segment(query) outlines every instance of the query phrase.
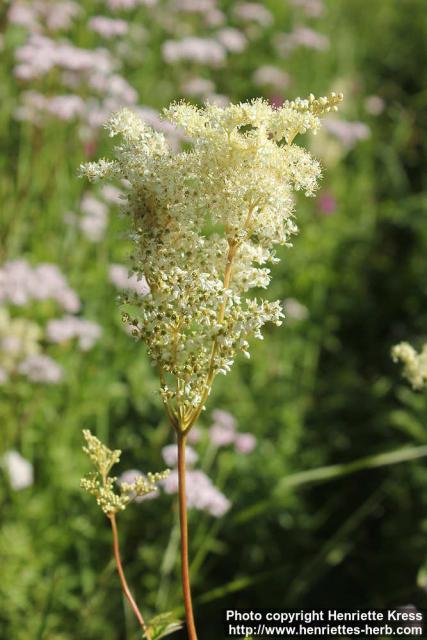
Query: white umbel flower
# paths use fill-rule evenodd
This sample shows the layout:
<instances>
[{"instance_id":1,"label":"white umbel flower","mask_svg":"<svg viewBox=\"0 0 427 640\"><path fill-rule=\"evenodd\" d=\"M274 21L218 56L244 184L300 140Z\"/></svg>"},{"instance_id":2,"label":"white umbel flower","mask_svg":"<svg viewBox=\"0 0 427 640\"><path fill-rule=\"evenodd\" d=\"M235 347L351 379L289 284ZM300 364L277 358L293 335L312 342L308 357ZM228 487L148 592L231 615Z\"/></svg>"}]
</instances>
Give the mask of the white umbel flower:
<instances>
[{"instance_id":1,"label":"white umbel flower","mask_svg":"<svg viewBox=\"0 0 427 640\"><path fill-rule=\"evenodd\" d=\"M3 464L7 472L12 489L18 491L27 488L33 484L33 467L31 463L23 457L16 451L11 450L3 456Z\"/></svg>"}]
</instances>

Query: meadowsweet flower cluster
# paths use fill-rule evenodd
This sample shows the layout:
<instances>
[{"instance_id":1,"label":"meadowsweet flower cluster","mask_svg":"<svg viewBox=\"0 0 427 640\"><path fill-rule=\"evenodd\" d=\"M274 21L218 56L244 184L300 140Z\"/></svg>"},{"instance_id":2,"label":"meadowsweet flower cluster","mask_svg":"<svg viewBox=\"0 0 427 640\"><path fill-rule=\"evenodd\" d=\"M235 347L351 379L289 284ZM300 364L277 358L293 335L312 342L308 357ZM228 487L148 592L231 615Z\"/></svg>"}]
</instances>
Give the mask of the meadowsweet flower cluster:
<instances>
[{"instance_id":1,"label":"meadowsweet flower cluster","mask_svg":"<svg viewBox=\"0 0 427 640\"><path fill-rule=\"evenodd\" d=\"M138 474L133 477L131 483L122 478L120 485L120 494L115 491L117 478L109 475L113 466L119 462L121 454L121 450L111 450L106 446L88 430L84 430L83 434L87 445L82 450L87 454L95 468L94 472L90 473L81 480L81 487L96 498L98 504L107 516L114 514L125 509L128 503L137 498L141 498L157 490L157 483L167 477L170 472L166 471L159 473L150 473L146 475Z\"/></svg>"},{"instance_id":2,"label":"meadowsweet flower cluster","mask_svg":"<svg viewBox=\"0 0 427 640\"><path fill-rule=\"evenodd\" d=\"M128 485L132 485L140 478L147 481L147 477L140 471L136 469L128 469L120 475L117 482L120 487L123 484ZM147 494L141 495L133 494L131 493L130 495L133 501L137 503L157 498L160 494L159 488L157 486L154 490Z\"/></svg>"},{"instance_id":3,"label":"meadowsweet flower cluster","mask_svg":"<svg viewBox=\"0 0 427 640\"><path fill-rule=\"evenodd\" d=\"M192 143L190 150L173 153L162 134L152 130L132 112L124 110L114 115L107 124L111 136L121 135L122 141L116 148L116 160L83 165L82 171L91 179L113 177L129 180L128 210L132 218L135 250L133 270L146 280L151 290L144 298L130 293L124 299L130 306L123 319L133 327L132 333L146 342L149 354L161 373L163 398L173 419L185 429L203 408L215 375L227 373L239 351L249 356L249 337L262 338L261 329L267 321L280 325L283 317L281 303L255 299L249 293L252 288L266 288L271 280L267 263L277 261L274 251L275 245L288 244L296 229L293 216L295 190L313 195L320 175L320 166L307 151L293 143L296 134L318 130L320 115L336 109L343 96L333 94L323 98L296 99L276 109L261 99L222 108L211 103L201 109L186 103L172 104L164 113L165 118L183 130Z\"/></svg>"},{"instance_id":4,"label":"meadowsweet flower cluster","mask_svg":"<svg viewBox=\"0 0 427 640\"><path fill-rule=\"evenodd\" d=\"M392 357L395 362L401 361L404 365L403 374L408 380L414 389L421 389L427 385L427 342L419 353L407 342L403 342L392 348Z\"/></svg>"}]
</instances>

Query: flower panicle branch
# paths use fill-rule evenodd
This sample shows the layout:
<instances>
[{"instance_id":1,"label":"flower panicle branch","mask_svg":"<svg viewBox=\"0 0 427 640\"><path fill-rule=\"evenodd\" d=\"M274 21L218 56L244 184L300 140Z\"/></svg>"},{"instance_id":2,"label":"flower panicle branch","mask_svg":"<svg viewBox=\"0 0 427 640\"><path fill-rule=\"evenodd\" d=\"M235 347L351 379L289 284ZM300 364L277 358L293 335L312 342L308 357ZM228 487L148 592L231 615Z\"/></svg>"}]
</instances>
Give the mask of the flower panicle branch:
<instances>
[{"instance_id":1,"label":"flower panicle branch","mask_svg":"<svg viewBox=\"0 0 427 640\"><path fill-rule=\"evenodd\" d=\"M98 504L106 515L110 516L124 510L129 503L136 498L145 496L157 490L157 483L169 476L169 469L159 473L149 473L145 476L138 476L132 483L120 482L120 491L116 491L117 478L109 475L113 466L119 462L121 454L121 450L111 450L106 446L88 430L84 430L83 434L86 441L83 451L87 454L96 470L88 474L81 480L81 487L96 498Z\"/></svg>"},{"instance_id":2,"label":"flower panicle branch","mask_svg":"<svg viewBox=\"0 0 427 640\"><path fill-rule=\"evenodd\" d=\"M119 462L121 454L121 450L111 450L88 430L84 430L83 433L86 443L83 450L88 456L94 466L95 470L81 479L81 487L96 498L97 503L110 521L113 537L113 548L117 569L120 579L123 592L128 601L143 632L143 637L147 640L155 640L161 636L154 634L151 622L147 625L131 592L125 576L121 560L116 514L124 509L133 499L145 496L157 490L157 483L169 476L169 470L158 473L149 473L145 476L138 476L132 483L120 482L120 494L115 489L117 478L109 475L113 466Z\"/></svg>"}]
</instances>

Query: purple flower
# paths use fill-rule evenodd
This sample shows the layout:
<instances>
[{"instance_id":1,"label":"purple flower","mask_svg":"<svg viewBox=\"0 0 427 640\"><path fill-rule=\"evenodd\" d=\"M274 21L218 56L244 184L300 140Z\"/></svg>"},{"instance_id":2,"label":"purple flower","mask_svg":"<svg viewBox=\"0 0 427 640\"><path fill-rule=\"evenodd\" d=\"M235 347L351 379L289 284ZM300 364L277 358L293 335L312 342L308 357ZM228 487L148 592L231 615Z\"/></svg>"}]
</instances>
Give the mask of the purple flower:
<instances>
[{"instance_id":1,"label":"purple flower","mask_svg":"<svg viewBox=\"0 0 427 640\"><path fill-rule=\"evenodd\" d=\"M90 87L100 94L106 96L105 109L108 114L120 105L133 105L137 103L138 99L138 95L136 91L128 82L125 78L118 74L106 74L101 69L99 73L94 69L88 77L88 83Z\"/></svg>"},{"instance_id":2,"label":"purple flower","mask_svg":"<svg viewBox=\"0 0 427 640\"><path fill-rule=\"evenodd\" d=\"M277 52L282 56L286 56L299 47L303 47L319 51L323 51L329 48L330 43L328 37L308 27L298 26L292 32L286 33L280 33L276 35L274 41Z\"/></svg>"},{"instance_id":3,"label":"purple flower","mask_svg":"<svg viewBox=\"0 0 427 640\"><path fill-rule=\"evenodd\" d=\"M265 27L270 26L273 22L273 17L270 11L262 4L254 2L245 2L235 5L234 12L235 16L243 21L250 22L255 22Z\"/></svg>"},{"instance_id":4,"label":"purple flower","mask_svg":"<svg viewBox=\"0 0 427 640\"><path fill-rule=\"evenodd\" d=\"M118 19L114 19L104 16L94 16L89 20L88 27L103 37L109 39L114 37L126 35L129 29L129 24L124 20Z\"/></svg>"},{"instance_id":5,"label":"purple flower","mask_svg":"<svg viewBox=\"0 0 427 640\"><path fill-rule=\"evenodd\" d=\"M214 92L215 86L213 82L204 78L200 77L193 77L186 80L181 87L182 93L189 96L204 97Z\"/></svg>"},{"instance_id":6,"label":"purple flower","mask_svg":"<svg viewBox=\"0 0 427 640\"><path fill-rule=\"evenodd\" d=\"M321 16L324 10L323 0L292 0L292 4L297 8L301 8L305 14L309 17L316 18Z\"/></svg>"},{"instance_id":7,"label":"purple flower","mask_svg":"<svg viewBox=\"0 0 427 640\"><path fill-rule=\"evenodd\" d=\"M48 340L55 343L62 343L77 337L79 346L82 351L86 351L92 348L95 343L99 338L101 334L101 329L99 325L93 322L80 318L72 316L66 316L62 318L50 320L47 324L46 332Z\"/></svg>"},{"instance_id":8,"label":"purple flower","mask_svg":"<svg viewBox=\"0 0 427 640\"><path fill-rule=\"evenodd\" d=\"M24 27L33 32L41 31L44 23L50 31L68 29L71 25L73 20L81 11L81 7L75 2L71 0L67 0L51 2L32 0L14 0L11 5L8 16L10 22Z\"/></svg>"},{"instance_id":9,"label":"purple flower","mask_svg":"<svg viewBox=\"0 0 427 640\"><path fill-rule=\"evenodd\" d=\"M358 141L367 139L370 135L370 128L365 123L357 121L346 121L333 118L327 118L324 122L324 128L337 138L347 149L352 149Z\"/></svg>"},{"instance_id":10,"label":"purple flower","mask_svg":"<svg viewBox=\"0 0 427 640\"><path fill-rule=\"evenodd\" d=\"M275 95L271 97L270 101L272 106L276 108L280 108L283 104L284 100L283 96L277 95Z\"/></svg>"},{"instance_id":11,"label":"purple flower","mask_svg":"<svg viewBox=\"0 0 427 640\"><path fill-rule=\"evenodd\" d=\"M270 65L266 65L258 68L254 73L253 78L254 83L258 86L270 86L277 90L282 90L288 86L290 81L290 75L277 67Z\"/></svg>"},{"instance_id":12,"label":"purple flower","mask_svg":"<svg viewBox=\"0 0 427 640\"><path fill-rule=\"evenodd\" d=\"M150 126L156 130L162 132L170 143L173 148L177 148L179 142L185 138L183 131L178 127L166 121L161 118L159 112L150 107L144 106L135 109L135 112Z\"/></svg>"},{"instance_id":13,"label":"purple flower","mask_svg":"<svg viewBox=\"0 0 427 640\"><path fill-rule=\"evenodd\" d=\"M238 433L236 429L236 422L234 417L229 413L223 410L217 409L212 412L212 416L214 420L214 424L210 427L209 432L210 439L213 445L218 448L227 446L234 444L235 450L240 453L246 454L251 452L256 446L256 439L251 433Z\"/></svg>"},{"instance_id":14,"label":"purple flower","mask_svg":"<svg viewBox=\"0 0 427 640\"><path fill-rule=\"evenodd\" d=\"M104 200L109 203L116 205L123 204L124 200L124 196L123 191L114 186L109 184L104 184L101 189L101 194Z\"/></svg>"},{"instance_id":15,"label":"purple flower","mask_svg":"<svg viewBox=\"0 0 427 640\"><path fill-rule=\"evenodd\" d=\"M166 62L170 64L174 64L184 60L194 63L207 65L213 67L220 67L225 63L226 57L226 51L223 45L212 38L202 38L193 36L189 36L180 40L168 40L164 42L162 49L163 56Z\"/></svg>"},{"instance_id":16,"label":"purple flower","mask_svg":"<svg viewBox=\"0 0 427 640\"><path fill-rule=\"evenodd\" d=\"M71 0L62 0L64 1L59 1L44 3L44 14L46 21L49 30L67 30L72 24L73 19L79 15L82 10L78 3Z\"/></svg>"},{"instance_id":17,"label":"purple flower","mask_svg":"<svg viewBox=\"0 0 427 640\"><path fill-rule=\"evenodd\" d=\"M174 5L176 10L185 13L199 13L203 14L212 10L216 8L216 0L175 0Z\"/></svg>"},{"instance_id":18,"label":"purple flower","mask_svg":"<svg viewBox=\"0 0 427 640\"><path fill-rule=\"evenodd\" d=\"M24 2L16 2L16 1L11 4L8 14L8 19L10 23L19 25L31 31L36 31L40 28L38 23L36 11L28 4Z\"/></svg>"},{"instance_id":19,"label":"purple flower","mask_svg":"<svg viewBox=\"0 0 427 640\"><path fill-rule=\"evenodd\" d=\"M58 96L55 96L51 98L47 98L45 104L45 110L49 113L64 121L68 121L82 115L85 111L85 104L81 97L76 95L62 95Z\"/></svg>"},{"instance_id":20,"label":"purple flower","mask_svg":"<svg viewBox=\"0 0 427 640\"><path fill-rule=\"evenodd\" d=\"M96 141L94 140L88 140L84 143L83 147L85 155L90 158L94 156L96 152L97 146Z\"/></svg>"},{"instance_id":21,"label":"purple flower","mask_svg":"<svg viewBox=\"0 0 427 640\"><path fill-rule=\"evenodd\" d=\"M56 301L66 312L76 313L80 307L80 302L76 293L69 286L56 264L43 263L32 268L25 260L18 259L13 261L6 262L0 269L0 302L22 306L34 300L41 301L52 299Z\"/></svg>"},{"instance_id":22,"label":"purple flower","mask_svg":"<svg viewBox=\"0 0 427 640\"><path fill-rule=\"evenodd\" d=\"M166 446L162 448L162 455L165 462L168 467L173 467L177 466L178 462L178 448L176 444L172 444ZM196 463L198 459L198 454L190 446L186 446L186 462L187 466L191 466Z\"/></svg>"},{"instance_id":23,"label":"purple flower","mask_svg":"<svg viewBox=\"0 0 427 640\"><path fill-rule=\"evenodd\" d=\"M111 74L114 67L113 59L107 50L99 48L94 50L79 48L68 41L56 41L36 33L32 33L25 44L16 50L16 58L19 64L15 69L15 73L19 78L27 80L43 76L56 67L70 71L83 73L92 71L98 73Z\"/></svg>"},{"instance_id":24,"label":"purple flower","mask_svg":"<svg viewBox=\"0 0 427 640\"><path fill-rule=\"evenodd\" d=\"M192 427L192 428L188 434L187 439L190 445L196 444L200 441L202 437L202 433L201 429L196 426L194 427Z\"/></svg>"},{"instance_id":25,"label":"purple flower","mask_svg":"<svg viewBox=\"0 0 427 640\"><path fill-rule=\"evenodd\" d=\"M205 511L216 517L221 517L230 509L231 505L230 501L215 487L209 477L203 471L197 470L188 470L186 473L186 487L187 505L189 509L195 509ZM178 491L178 471L173 469L170 475L160 483L167 494L176 494Z\"/></svg>"},{"instance_id":26,"label":"purple flower","mask_svg":"<svg viewBox=\"0 0 427 640\"><path fill-rule=\"evenodd\" d=\"M124 265L112 264L109 269L109 279L117 288L121 289L130 290L142 296L148 295L150 291L149 285L144 277L139 277L135 274L129 275L129 270Z\"/></svg>"},{"instance_id":27,"label":"purple flower","mask_svg":"<svg viewBox=\"0 0 427 640\"><path fill-rule=\"evenodd\" d=\"M31 382L42 383L55 384L61 381L63 376L62 369L55 361L46 355L36 354L28 357L19 365L18 372L28 377Z\"/></svg>"},{"instance_id":28,"label":"purple flower","mask_svg":"<svg viewBox=\"0 0 427 640\"><path fill-rule=\"evenodd\" d=\"M27 91L22 93L22 103L15 111L15 117L20 120L24 120L33 122L37 124L41 124L43 120L43 116L53 116L65 121L69 121L82 116L86 110L86 105L80 96L74 95L60 95L48 97L34 91Z\"/></svg>"},{"instance_id":29,"label":"purple flower","mask_svg":"<svg viewBox=\"0 0 427 640\"><path fill-rule=\"evenodd\" d=\"M152 6L156 4L157 0L107 0L107 4L110 9L114 11L117 10L129 10L134 8L139 5Z\"/></svg>"},{"instance_id":30,"label":"purple flower","mask_svg":"<svg viewBox=\"0 0 427 640\"><path fill-rule=\"evenodd\" d=\"M211 441L215 447L221 447L230 445L235 441L236 431L236 422L233 416L224 410L217 409L212 412L212 416L214 421L213 425L209 428L209 434Z\"/></svg>"},{"instance_id":31,"label":"purple flower","mask_svg":"<svg viewBox=\"0 0 427 640\"><path fill-rule=\"evenodd\" d=\"M240 53L246 49L247 43L247 38L242 32L237 29L229 27L226 27L217 32L216 36L219 41L229 52L234 53Z\"/></svg>"},{"instance_id":32,"label":"purple flower","mask_svg":"<svg viewBox=\"0 0 427 640\"><path fill-rule=\"evenodd\" d=\"M217 27L223 25L226 21L226 17L224 13L220 9L216 8L212 8L212 9L204 14L204 18L205 24L209 27Z\"/></svg>"},{"instance_id":33,"label":"purple flower","mask_svg":"<svg viewBox=\"0 0 427 640\"><path fill-rule=\"evenodd\" d=\"M325 193L320 195L318 199L318 208L320 212L325 215L330 215L336 212L337 204L335 197L329 193Z\"/></svg>"},{"instance_id":34,"label":"purple flower","mask_svg":"<svg viewBox=\"0 0 427 640\"><path fill-rule=\"evenodd\" d=\"M90 194L85 194L82 199L80 206L81 211L83 215L79 221L78 224L81 230L89 241L96 242L101 240L104 235L108 221L107 214L107 206L102 202Z\"/></svg>"},{"instance_id":35,"label":"purple flower","mask_svg":"<svg viewBox=\"0 0 427 640\"><path fill-rule=\"evenodd\" d=\"M232 430L235 430L236 425L236 421L234 417L228 412L224 410L219 409L215 409L212 413L212 417L215 423L219 424L219 425Z\"/></svg>"},{"instance_id":36,"label":"purple flower","mask_svg":"<svg viewBox=\"0 0 427 640\"><path fill-rule=\"evenodd\" d=\"M257 442L256 437L249 433L240 433L242 434L237 434L234 441L235 447L236 452L243 454L248 454L254 450Z\"/></svg>"},{"instance_id":37,"label":"purple flower","mask_svg":"<svg viewBox=\"0 0 427 640\"><path fill-rule=\"evenodd\" d=\"M222 425L218 424L213 424L209 430L209 436L211 441L215 447L222 447L227 446L231 444L235 441L236 433L234 428L227 428Z\"/></svg>"}]
</instances>

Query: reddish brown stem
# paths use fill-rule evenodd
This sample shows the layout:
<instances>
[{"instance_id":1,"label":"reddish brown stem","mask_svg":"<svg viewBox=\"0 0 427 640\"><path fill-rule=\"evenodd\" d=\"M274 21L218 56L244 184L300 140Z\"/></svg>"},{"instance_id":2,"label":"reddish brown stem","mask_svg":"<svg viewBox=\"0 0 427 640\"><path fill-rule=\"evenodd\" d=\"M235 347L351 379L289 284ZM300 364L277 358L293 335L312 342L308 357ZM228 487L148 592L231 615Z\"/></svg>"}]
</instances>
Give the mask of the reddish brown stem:
<instances>
[{"instance_id":1,"label":"reddish brown stem","mask_svg":"<svg viewBox=\"0 0 427 640\"><path fill-rule=\"evenodd\" d=\"M146 625L142 615L133 597L126 580L121 561L117 526L115 514L110 514L109 519L111 524L113 535L113 542L114 554L119 575L123 591L137 619L145 634L146 640L151 640L151 635Z\"/></svg>"},{"instance_id":2,"label":"reddish brown stem","mask_svg":"<svg viewBox=\"0 0 427 640\"><path fill-rule=\"evenodd\" d=\"M188 635L189 640L197 640L197 635L194 620L192 604L188 557L188 534L186 488L186 464L185 460L186 448L186 437L183 433L178 433L178 465L179 487L179 509L181 537L181 569L183 593Z\"/></svg>"}]
</instances>

